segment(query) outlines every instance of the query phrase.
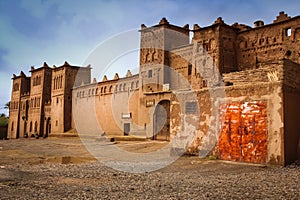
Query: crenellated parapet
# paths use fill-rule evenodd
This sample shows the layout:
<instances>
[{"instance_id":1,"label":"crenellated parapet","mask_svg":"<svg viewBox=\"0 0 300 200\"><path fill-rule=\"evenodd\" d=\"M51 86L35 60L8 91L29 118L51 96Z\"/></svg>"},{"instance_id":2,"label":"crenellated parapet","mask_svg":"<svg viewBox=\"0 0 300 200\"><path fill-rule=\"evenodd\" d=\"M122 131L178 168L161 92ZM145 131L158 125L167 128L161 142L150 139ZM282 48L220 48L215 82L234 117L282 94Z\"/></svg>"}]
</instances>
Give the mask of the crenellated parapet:
<instances>
[{"instance_id":1,"label":"crenellated parapet","mask_svg":"<svg viewBox=\"0 0 300 200\"><path fill-rule=\"evenodd\" d=\"M131 71L129 69L124 77L120 78L117 72L115 74L113 79L108 79L106 75L104 75L102 81L98 82L97 82L95 78L94 81L90 84L83 84L77 87L73 88L73 92L76 93L75 96L77 98L86 98L90 97L106 95L110 95L119 93L130 92L137 90L139 87L139 76L138 74L132 75Z\"/></svg>"}]
</instances>

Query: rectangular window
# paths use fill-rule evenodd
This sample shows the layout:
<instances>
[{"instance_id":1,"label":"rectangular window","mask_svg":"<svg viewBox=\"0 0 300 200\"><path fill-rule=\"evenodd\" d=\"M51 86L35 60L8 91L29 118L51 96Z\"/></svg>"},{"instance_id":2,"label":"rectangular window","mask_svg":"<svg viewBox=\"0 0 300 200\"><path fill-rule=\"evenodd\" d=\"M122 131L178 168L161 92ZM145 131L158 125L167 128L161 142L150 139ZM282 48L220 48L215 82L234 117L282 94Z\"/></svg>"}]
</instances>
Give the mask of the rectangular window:
<instances>
[{"instance_id":1,"label":"rectangular window","mask_svg":"<svg viewBox=\"0 0 300 200\"><path fill-rule=\"evenodd\" d=\"M152 78L152 70L148 70L148 78Z\"/></svg>"},{"instance_id":2,"label":"rectangular window","mask_svg":"<svg viewBox=\"0 0 300 200\"><path fill-rule=\"evenodd\" d=\"M193 102L186 102L185 107L185 113L188 114L197 114L198 112L198 105L196 101L191 101Z\"/></svg>"}]
</instances>

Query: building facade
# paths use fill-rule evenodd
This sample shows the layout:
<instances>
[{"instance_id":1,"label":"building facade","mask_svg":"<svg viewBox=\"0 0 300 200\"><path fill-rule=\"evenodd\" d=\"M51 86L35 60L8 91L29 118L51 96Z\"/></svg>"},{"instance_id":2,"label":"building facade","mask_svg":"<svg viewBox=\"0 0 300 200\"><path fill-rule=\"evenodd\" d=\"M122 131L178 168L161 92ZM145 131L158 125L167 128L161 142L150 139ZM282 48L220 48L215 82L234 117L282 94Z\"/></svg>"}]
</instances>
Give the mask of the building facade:
<instances>
[{"instance_id":1,"label":"building facade","mask_svg":"<svg viewBox=\"0 0 300 200\"><path fill-rule=\"evenodd\" d=\"M176 147L190 154L200 154L208 152L226 160L285 165L296 160L300 131L296 115L300 110L297 105L300 100L300 17L290 17L281 11L272 24L265 25L261 20L255 22L253 27L236 23L228 26L220 17L209 27L200 27L196 23L191 31L188 25L181 27L171 24L164 18L156 25L149 27L141 25L140 59L139 74L132 75L129 70L123 79L117 73L111 81L105 75L102 81L90 81L90 69L86 68L84 79L74 86L74 76L67 76L69 70L71 74L76 74L78 68L64 65L56 68L43 67L31 70L31 78L27 77L21 72L20 76L14 76L10 113L9 135L11 138L22 137L25 132L31 133L37 131L41 134L46 135L56 132L62 132L72 128L92 131L92 117L97 124L96 132L114 135L137 135L159 140L176 141ZM190 31L194 36L190 39ZM83 118L81 113L87 113ZM51 131L48 129L51 122Z\"/></svg>"},{"instance_id":2,"label":"building facade","mask_svg":"<svg viewBox=\"0 0 300 200\"><path fill-rule=\"evenodd\" d=\"M72 104L72 88L78 84L75 80L81 81L85 83L90 83L90 66L84 67L72 66L66 62L61 66L59 67L53 66L51 69L45 62L42 67L38 68L31 67L31 76L27 77L22 70L19 76L13 75L13 85L11 97L9 114L10 118L9 122L8 135L9 138L15 138L32 136L47 137L50 132L65 132L72 128L71 106ZM78 74L78 72L86 74L82 80Z\"/></svg>"}]
</instances>

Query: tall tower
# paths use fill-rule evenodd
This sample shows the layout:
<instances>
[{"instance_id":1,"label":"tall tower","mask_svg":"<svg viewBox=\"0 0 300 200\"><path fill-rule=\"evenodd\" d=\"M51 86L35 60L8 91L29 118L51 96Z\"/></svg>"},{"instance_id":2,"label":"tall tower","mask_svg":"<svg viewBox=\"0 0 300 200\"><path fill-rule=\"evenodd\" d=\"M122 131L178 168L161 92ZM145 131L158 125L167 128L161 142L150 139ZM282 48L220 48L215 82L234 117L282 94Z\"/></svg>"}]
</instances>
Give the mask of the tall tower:
<instances>
[{"instance_id":1,"label":"tall tower","mask_svg":"<svg viewBox=\"0 0 300 200\"><path fill-rule=\"evenodd\" d=\"M189 44L189 26L179 27L171 24L163 17L158 24L149 28L144 25L141 25L140 59L139 88L139 99L138 103L139 111L139 124L144 124L144 129L146 133L147 137L164 139L169 140L170 132L170 105L171 93L168 88L172 85L172 69L170 65L170 52L176 48ZM149 113L152 107L161 108L165 108L163 109L156 110L156 112L146 116L145 113ZM166 117L166 120L161 118ZM162 131L159 131L160 127Z\"/></svg>"},{"instance_id":2,"label":"tall tower","mask_svg":"<svg viewBox=\"0 0 300 200\"><path fill-rule=\"evenodd\" d=\"M82 83L87 84L91 82L91 68L89 65L86 67L71 66L67 61L63 65L58 67L54 66L52 70L53 70L52 75L51 101L51 132L60 133L67 131L75 127L72 127L72 88L81 84Z\"/></svg>"},{"instance_id":3,"label":"tall tower","mask_svg":"<svg viewBox=\"0 0 300 200\"><path fill-rule=\"evenodd\" d=\"M211 68L211 66L207 66L207 63L214 63L218 69L220 73L226 73L238 70L237 69L236 64L236 45L237 29L224 23L224 22L220 16L211 26L201 28L195 23L193 32L194 32L193 42L198 47L194 50L197 55L196 61L196 65L202 67L205 72L207 67Z\"/></svg>"},{"instance_id":4,"label":"tall tower","mask_svg":"<svg viewBox=\"0 0 300 200\"><path fill-rule=\"evenodd\" d=\"M30 81L30 77L26 77L26 75L21 70L19 77L14 74L12 80L13 80L12 87L11 99L10 104L9 115L8 136L8 138L17 138L22 137L22 136L24 132L20 132L20 125L22 121L22 117L20 117L20 112L26 109L25 105L21 105L21 99L22 95L26 95L29 91Z\"/></svg>"},{"instance_id":5,"label":"tall tower","mask_svg":"<svg viewBox=\"0 0 300 200\"><path fill-rule=\"evenodd\" d=\"M143 23L141 26L140 60L140 83L142 84L142 88L143 92L152 92L161 91L163 84L167 84L170 83L169 62L169 51L180 46L189 44L189 26L179 27L171 24L165 19L167 18L162 18L158 25L153 26L148 28Z\"/></svg>"},{"instance_id":6,"label":"tall tower","mask_svg":"<svg viewBox=\"0 0 300 200\"><path fill-rule=\"evenodd\" d=\"M48 66L46 62L44 62L43 66L39 68L35 69L34 67L31 67L30 73L31 71L30 92L29 108L28 115L28 123L29 127L27 129L29 135L36 135L43 136L44 132L44 107L45 103L49 101L51 96L51 83L52 71L50 67Z\"/></svg>"}]
</instances>

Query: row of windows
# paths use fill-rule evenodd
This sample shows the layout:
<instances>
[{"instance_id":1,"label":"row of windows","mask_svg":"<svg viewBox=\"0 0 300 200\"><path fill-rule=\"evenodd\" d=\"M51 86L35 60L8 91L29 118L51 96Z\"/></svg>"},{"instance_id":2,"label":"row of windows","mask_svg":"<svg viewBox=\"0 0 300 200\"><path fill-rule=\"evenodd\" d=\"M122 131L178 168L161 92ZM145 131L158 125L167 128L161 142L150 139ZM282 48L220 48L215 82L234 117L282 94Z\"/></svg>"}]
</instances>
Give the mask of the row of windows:
<instances>
[{"instance_id":1,"label":"row of windows","mask_svg":"<svg viewBox=\"0 0 300 200\"><path fill-rule=\"evenodd\" d=\"M33 86L40 85L41 83L41 76L39 75L34 77L33 78Z\"/></svg>"},{"instance_id":2,"label":"row of windows","mask_svg":"<svg viewBox=\"0 0 300 200\"><path fill-rule=\"evenodd\" d=\"M13 110L17 110L19 106L19 102L15 101L11 101L13 102L10 102L10 109Z\"/></svg>"},{"instance_id":3,"label":"row of windows","mask_svg":"<svg viewBox=\"0 0 300 200\"><path fill-rule=\"evenodd\" d=\"M34 132L37 132L38 130L38 125L37 121L35 121L34 126ZM29 132L31 133L33 130L33 124L31 120L29 127ZM14 120L11 124L11 131L14 131ZM26 127L26 124L25 125Z\"/></svg>"},{"instance_id":4,"label":"row of windows","mask_svg":"<svg viewBox=\"0 0 300 200\"><path fill-rule=\"evenodd\" d=\"M34 132L37 132L38 130L38 125L37 121L35 121L34 126ZM29 132L32 132L33 124L31 120L29 127Z\"/></svg>"},{"instance_id":5,"label":"row of windows","mask_svg":"<svg viewBox=\"0 0 300 200\"><path fill-rule=\"evenodd\" d=\"M258 42L259 42L259 45L268 45L273 43L273 44L277 42L277 39L275 35L274 37L272 37L260 38ZM288 28L284 29L284 34L286 37L290 37L292 34L292 30L291 28ZM248 46L249 46L247 41L243 41L241 42L240 43L240 48L248 48ZM255 45L255 43L252 42L251 45L253 48Z\"/></svg>"},{"instance_id":6,"label":"row of windows","mask_svg":"<svg viewBox=\"0 0 300 200\"><path fill-rule=\"evenodd\" d=\"M29 104L30 108L40 107L40 103L41 99L40 97L34 97L36 98L31 98L31 101L30 99ZM11 110L15 110L19 108L19 102L15 101L16 102L10 102L10 108ZM19 109L24 110L26 109L26 105L28 105L28 101L24 102L21 102L21 108Z\"/></svg>"},{"instance_id":7,"label":"row of windows","mask_svg":"<svg viewBox=\"0 0 300 200\"><path fill-rule=\"evenodd\" d=\"M61 75L59 76L54 77L53 82L53 88L54 90L59 89L63 88L62 87L63 76Z\"/></svg>"},{"instance_id":8,"label":"row of windows","mask_svg":"<svg viewBox=\"0 0 300 200\"><path fill-rule=\"evenodd\" d=\"M29 105L31 108L40 107L40 97L34 97L36 98L31 98ZM16 102L10 102L10 108L11 110L15 110L19 108L19 102L15 101ZM21 107L20 109L24 110L26 109L26 105L28 101L24 102L21 103Z\"/></svg>"},{"instance_id":9,"label":"row of windows","mask_svg":"<svg viewBox=\"0 0 300 200\"><path fill-rule=\"evenodd\" d=\"M40 107L40 97L34 97L36 98L31 98L30 102L29 106L30 104L30 108Z\"/></svg>"},{"instance_id":10,"label":"row of windows","mask_svg":"<svg viewBox=\"0 0 300 200\"><path fill-rule=\"evenodd\" d=\"M264 51L264 54L270 53L274 52L272 53L279 51L283 51L283 49L281 48L279 49L274 49L266 51ZM244 58L248 56L248 57L253 56L257 55L256 54L252 54L248 53L249 54L243 54L242 58L243 57ZM290 56L292 53L293 52L289 50L285 52L285 54L286 56Z\"/></svg>"},{"instance_id":11,"label":"row of windows","mask_svg":"<svg viewBox=\"0 0 300 200\"><path fill-rule=\"evenodd\" d=\"M115 90L114 90L115 92L122 91L127 91L129 89L131 90L139 88L139 81L135 81L137 82L131 82L129 86L127 88L127 84L126 83L117 85L115 86Z\"/></svg>"},{"instance_id":12,"label":"row of windows","mask_svg":"<svg viewBox=\"0 0 300 200\"><path fill-rule=\"evenodd\" d=\"M116 85L113 91L113 85L108 86L104 86L98 89L98 88L89 89L87 94L88 96L100 94L108 94L114 92L112 91L117 92L126 91L136 89L139 87L139 81L135 81L137 82L132 82L130 83L130 87L128 87L126 83ZM84 97L85 95L85 91L79 91L81 92L77 92L77 97Z\"/></svg>"}]
</instances>

